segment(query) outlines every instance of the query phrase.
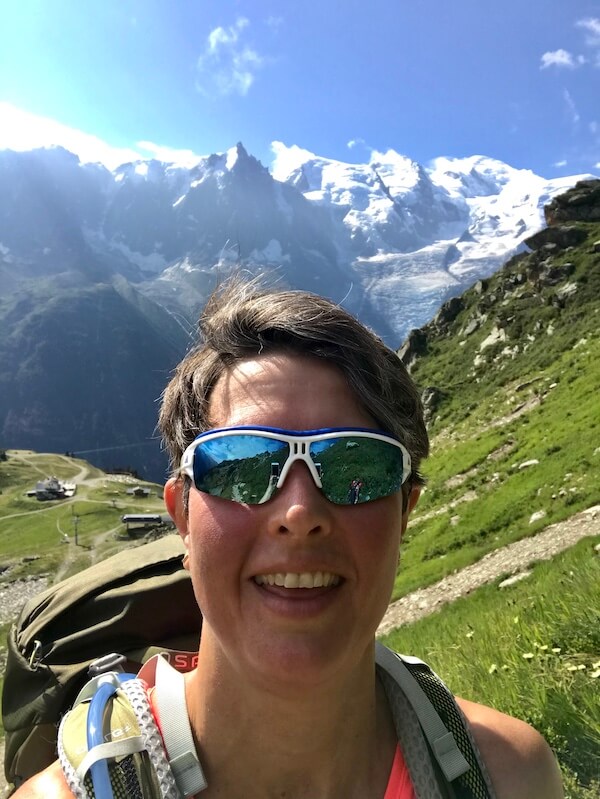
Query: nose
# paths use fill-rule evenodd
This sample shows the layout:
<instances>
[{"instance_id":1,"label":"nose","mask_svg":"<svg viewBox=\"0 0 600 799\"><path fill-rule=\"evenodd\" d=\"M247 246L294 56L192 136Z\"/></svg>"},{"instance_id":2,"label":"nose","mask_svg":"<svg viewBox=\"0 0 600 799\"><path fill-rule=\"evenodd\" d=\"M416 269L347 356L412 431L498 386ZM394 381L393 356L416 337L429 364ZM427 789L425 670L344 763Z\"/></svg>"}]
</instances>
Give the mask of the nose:
<instances>
[{"instance_id":1,"label":"nose","mask_svg":"<svg viewBox=\"0 0 600 799\"><path fill-rule=\"evenodd\" d=\"M331 526L331 505L316 485L306 464L300 461L293 464L286 476L283 484L269 503L271 514L269 525L270 531L276 534L284 534L300 536L329 533Z\"/></svg>"}]
</instances>

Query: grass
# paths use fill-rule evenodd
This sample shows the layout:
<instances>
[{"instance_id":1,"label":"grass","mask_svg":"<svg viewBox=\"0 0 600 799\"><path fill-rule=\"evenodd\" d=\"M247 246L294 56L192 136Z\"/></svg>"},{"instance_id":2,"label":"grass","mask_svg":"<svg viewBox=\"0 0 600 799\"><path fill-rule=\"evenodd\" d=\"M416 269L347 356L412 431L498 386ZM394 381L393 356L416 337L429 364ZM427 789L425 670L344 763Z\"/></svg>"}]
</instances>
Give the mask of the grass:
<instances>
[{"instance_id":1,"label":"grass","mask_svg":"<svg viewBox=\"0 0 600 799\"><path fill-rule=\"evenodd\" d=\"M536 566L530 578L502 591L494 585L484 587L423 620L399 629L382 639L391 648L423 658L440 675L456 694L491 706L529 722L544 735L556 753L564 776L568 799L594 799L600 789L600 704L597 699L600 686L600 557L593 549L599 538L583 541L552 561Z\"/></svg>"},{"instance_id":2,"label":"grass","mask_svg":"<svg viewBox=\"0 0 600 799\"><path fill-rule=\"evenodd\" d=\"M394 599L433 582L477 560L490 551L536 532L600 501L600 417L598 413L600 390L600 345L598 305L600 294L600 258L587 252L585 244L557 258L558 265L568 259L575 267L569 280L578 284L576 296L559 309L552 305L558 286L551 286L531 291L524 276L533 255L498 273L489 281L488 291L479 296L473 289L462 296L466 307L446 330L427 326L428 354L416 361L412 372L420 386L437 386L444 397L429 426L432 439L432 456L423 464L428 483L406 532L401 563L394 588ZM481 343L500 319L508 335L502 346L520 346L516 355L504 354L498 346L480 350ZM467 322L485 311L487 322L469 337L462 332ZM515 275L521 280L517 287L524 295L504 306L504 297L514 291ZM590 225L590 236L600 237L600 225ZM543 510L546 516L530 523L532 513ZM481 367L473 364L478 353L487 359ZM553 323L553 335L546 333L549 320ZM528 461L538 461L530 467L518 468Z\"/></svg>"},{"instance_id":3,"label":"grass","mask_svg":"<svg viewBox=\"0 0 600 799\"><path fill-rule=\"evenodd\" d=\"M37 574L53 574L68 560L67 574L90 565L93 560L105 557L130 543L121 520L123 514L140 512L165 513L160 486L148 485L154 490L149 498L137 499L124 493L132 481L122 477L108 475L80 460L60 455L41 454L8 450L7 461L0 462L0 563L9 568L0 579L4 581ZM51 474L67 479L80 475L84 469L86 479L94 479L92 486L80 482L74 498L41 503L34 497L26 497L26 491L34 486L36 481ZM75 527L77 531L79 550L73 553ZM64 535L69 537L71 543L65 544Z\"/></svg>"}]
</instances>

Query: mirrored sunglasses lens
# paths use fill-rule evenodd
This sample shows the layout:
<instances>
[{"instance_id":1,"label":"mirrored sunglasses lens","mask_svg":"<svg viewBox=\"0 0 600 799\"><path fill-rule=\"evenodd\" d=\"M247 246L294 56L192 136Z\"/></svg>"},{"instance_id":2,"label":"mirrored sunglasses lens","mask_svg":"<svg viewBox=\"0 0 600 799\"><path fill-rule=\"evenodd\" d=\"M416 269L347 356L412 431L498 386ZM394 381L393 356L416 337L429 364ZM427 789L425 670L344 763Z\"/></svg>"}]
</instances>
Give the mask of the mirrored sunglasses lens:
<instances>
[{"instance_id":1,"label":"mirrored sunglasses lens","mask_svg":"<svg viewBox=\"0 0 600 799\"><path fill-rule=\"evenodd\" d=\"M194 452L194 484L199 491L242 503L260 504L271 498L275 492L277 481L289 452L288 446L285 442L250 434L238 434L212 438L206 442L200 441Z\"/></svg>"},{"instance_id":2,"label":"mirrored sunglasses lens","mask_svg":"<svg viewBox=\"0 0 600 799\"><path fill-rule=\"evenodd\" d=\"M375 500L396 493L402 485L403 469L403 458L402 451L391 443L367 437L348 437L329 439L311 444L311 456L320 475L324 494L331 501L337 504L358 504Z\"/></svg>"}]
</instances>

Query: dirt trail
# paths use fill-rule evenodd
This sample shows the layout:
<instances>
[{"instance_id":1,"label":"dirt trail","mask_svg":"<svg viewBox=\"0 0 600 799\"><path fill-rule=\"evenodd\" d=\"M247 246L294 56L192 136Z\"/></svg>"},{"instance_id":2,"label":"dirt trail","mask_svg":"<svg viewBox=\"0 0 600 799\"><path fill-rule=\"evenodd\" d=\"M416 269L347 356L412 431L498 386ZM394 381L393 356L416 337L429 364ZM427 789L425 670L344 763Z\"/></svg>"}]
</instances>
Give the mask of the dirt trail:
<instances>
[{"instance_id":1,"label":"dirt trail","mask_svg":"<svg viewBox=\"0 0 600 799\"><path fill-rule=\"evenodd\" d=\"M473 590L504 575L523 573L533 562L550 559L560 552L572 546L584 537L600 535L600 505L590 508L568 519L549 526L537 534L491 552L476 563L461 570L424 589L420 589L405 596L390 605L378 629L378 634L383 635L400 626L417 620L437 610L444 605L468 594Z\"/></svg>"}]
</instances>

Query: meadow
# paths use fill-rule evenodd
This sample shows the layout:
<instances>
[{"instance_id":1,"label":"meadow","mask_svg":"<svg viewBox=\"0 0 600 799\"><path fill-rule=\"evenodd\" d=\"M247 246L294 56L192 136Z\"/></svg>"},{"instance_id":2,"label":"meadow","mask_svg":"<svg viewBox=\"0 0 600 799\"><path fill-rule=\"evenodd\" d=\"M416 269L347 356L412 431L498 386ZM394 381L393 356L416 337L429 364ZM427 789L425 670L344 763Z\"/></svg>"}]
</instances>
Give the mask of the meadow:
<instances>
[{"instance_id":1,"label":"meadow","mask_svg":"<svg viewBox=\"0 0 600 799\"><path fill-rule=\"evenodd\" d=\"M462 295L463 309L448 326L427 325L427 353L415 361L411 373L421 388L434 387L442 399L430 417L431 457L422 465L427 483L406 534L393 598L433 582L498 548L600 502L600 257L585 244L555 257L556 269L570 267L569 283L578 289L558 303L560 285L531 287L526 280L533 255L503 269L489 280L483 292L474 288ZM483 346L493 330L503 329L505 338L495 345ZM583 225L591 237L600 238L600 225ZM479 325L474 333L465 333L475 323Z\"/></svg>"},{"instance_id":2,"label":"meadow","mask_svg":"<svg viewBox=\"0 0 600 799\"><path fill-rule=\"evenodd\" d=\"M530 723L544 735L556 753L563 773L566 799L597 799L600 793L600 606L597 600L600 581L599 538L585 540L553 560L536 566L530 578L500 590L496 584L486 586L416 623L402 627L381 640L391 648L417 656L426 661L457 695L486 704Z\"/></svg>"},{"instance_id":3,"label":"meadow","mask_svg":"<svg viewBox=\"0 0 600 799\"><path fill-rule=\"evenodd\" d=\"M128 534L120 518L126 513L165 513L161 487L125 476L106 474L83 461L61 455L8 450L6 461L0 461L0 582L42 574L47 575L51 581L59 574L65 577L135 542ZM34 488L37 481L52 474L67 481L75 479L79 485L73 498L42 502L26 495L27 490ZM151 497L135 498L125 493L133 484L151 488Z\"/></svg>"}]
</instances>

